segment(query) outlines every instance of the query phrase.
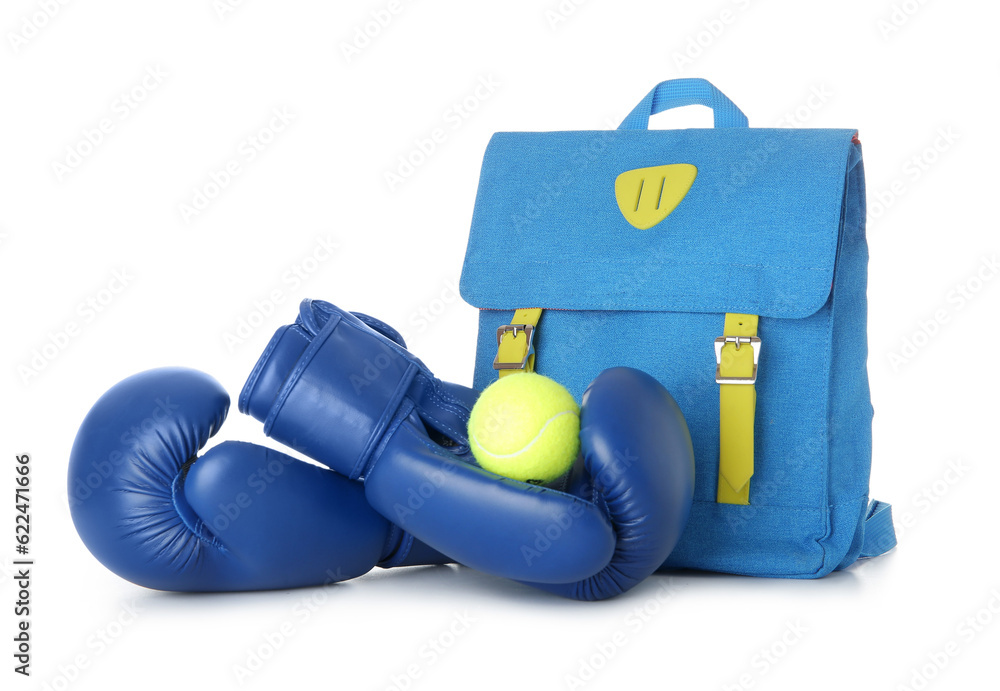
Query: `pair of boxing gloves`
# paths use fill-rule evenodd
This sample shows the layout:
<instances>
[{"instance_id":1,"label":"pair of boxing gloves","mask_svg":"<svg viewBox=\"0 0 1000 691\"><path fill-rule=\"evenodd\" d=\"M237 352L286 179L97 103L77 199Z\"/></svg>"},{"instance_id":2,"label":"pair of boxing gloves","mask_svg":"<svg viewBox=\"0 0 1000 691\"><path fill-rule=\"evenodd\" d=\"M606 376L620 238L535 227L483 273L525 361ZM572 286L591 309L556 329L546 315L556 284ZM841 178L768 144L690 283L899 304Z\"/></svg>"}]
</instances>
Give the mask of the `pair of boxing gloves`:
<instances>
[{"instance_id":1,"label":"pair of boxing gloves","mask_svg":"<svg viewBox=\"0 0 1000 691\"><path fill-rule=\"evenodd\" d=\"M380 321L319 301L305 300L296 323L279 328L255 367L240 396L239 409L264 423L264 433L326 466L313 465L260 445L227 441L197 455L224 423L230 399L214 378L182 368L153 369L119 382L94 405L77 433L69 465L70 506L76 528L92 554L115 573L142 586L171 591L263 590L325 584L357 577L373 568L455 562L575 599L598 600L626 591L661 567L681 535L693 496L694 466L690 437L680 409L660 383L638 370L620 367L601 372L582 397L579 459L555 487L541 487L501 477L477 466L469 450L466 426L477 391L438 380L407 348L398 332Z\"/></svg>"}]
</instances>

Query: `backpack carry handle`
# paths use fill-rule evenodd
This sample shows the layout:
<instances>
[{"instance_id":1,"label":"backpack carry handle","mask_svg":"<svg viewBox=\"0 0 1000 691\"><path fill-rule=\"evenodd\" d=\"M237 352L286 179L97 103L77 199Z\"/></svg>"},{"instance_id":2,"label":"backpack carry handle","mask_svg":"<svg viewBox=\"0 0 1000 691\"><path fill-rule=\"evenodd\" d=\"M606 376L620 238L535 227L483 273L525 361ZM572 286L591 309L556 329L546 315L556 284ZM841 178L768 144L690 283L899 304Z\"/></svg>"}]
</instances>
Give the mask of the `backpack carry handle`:
<instances>
[{"instance_id":1,"label":"backpack carry handle","mask_svg":"<svg viewBox=\"0 0 1000 691\"><path fill-rule=\"evenodd\" d=\"M707 80L699 78L685 78L665 81L655 86L624 119L618 129L648 129L649 116L672 108L691 105L705 105L714 111L714 127L748 127L748 120L745 114L728 98Z\"/></svg>"}]
</instances>

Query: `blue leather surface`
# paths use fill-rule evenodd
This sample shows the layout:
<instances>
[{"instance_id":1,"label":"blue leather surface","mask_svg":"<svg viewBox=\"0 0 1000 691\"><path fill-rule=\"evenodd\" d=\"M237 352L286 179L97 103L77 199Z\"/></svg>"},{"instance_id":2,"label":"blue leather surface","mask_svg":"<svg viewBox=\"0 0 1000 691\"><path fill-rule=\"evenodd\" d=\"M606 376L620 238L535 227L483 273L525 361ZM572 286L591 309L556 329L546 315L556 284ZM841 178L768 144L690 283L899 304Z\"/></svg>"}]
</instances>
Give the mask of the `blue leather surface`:
<instances>
[{"instance_id":1,"label":"blue leather surface","mask_svg":"<svg viewBox=\"0 0 1000 691\"><path fill-rule=\"evenodd\" d=\"M478 395L473 389L438 381L418 358L401 346L372 329L354 315L319 300L303 300L297 322L278 329L245 384L239 400L241 411L263 422L266 434L353 479L363 479L376 449L404 398L417 402L422 422L453 442L452 453L470 457L466 429L468 414Z\"/></svg>"},{"instance_id":2,"label":"blue leather surface","mask_svg":"<svg viewBox=\"0 0 1000 691\"><path fill-rule=\"evenodd\" d=\"M466 566L508 578L537 582L562 583L589 577L604 568L612 558L616 546L612 526L598 506L586 499L505 478L460 460L444 448L429 442L425 433L407 419L388 437L384 451L365 483L367 499L375 509L401 527ZM546 531L559 534L556 539L545 538Z\"/></svg>"},{"instance_id":3,"label":"blue leather surface","mask_svg":"<svg viewBox=\"0 0 1000 691\"><path fill-rule=\"evenodd\" d=\"M628 590L659 568L678 542L687 523L694 493L695 469L691 441L683 415L672 397L654 378L636 369L618 367L602 371L583 395L580 436L583 464L578 464L570 480L569 492L598 497L606 507L615 529L616 556L602 571L580 582L543 587L548 590L579 599L591 600Z\"/></svg>"},{"instance_id":4,"label":"blue leather surface","mask_svg":"<svg viewBox=\"0 0 1000 691\"><path fill-rule=\"evenodd\" d=\"M469 388L440 382L409 352L370 329L352 315L327 303L305 300L296 324L279 329L254 369L240 398L241 410L264 422L267 434L351 477L364 480L368 500L380 513L432 547L471 567L530 583L559 585L550 589L573 598L598 599L624 591L649 574L667 557L683 527L692 494L693 465L687 429L677 406L656 380L634 370L613 370L594 383L596 412L584 413L589 423L579 474L590 482L573 482L573 494L503 478L477 467L468 449L465 426L477 393ZM641 460L622 469L619 455L634 450L642 451Z\"/></svg>"},{"instance_id":5,"label":"blue leather surface","mask_svg":"<svg viewBox=\"0 0 1000 691\"><path fill-rule=\"evenodd\" d=\"M408 563L446 563L447 558L413 541L370 508L360 485L332 472L264 447L241 442L223 442L188 464L224 422L230 398L214 379L197 371L167 367L134 375L111 388L93 406L79 429L70 457L68 485L72 516L81 538L97 559L121 577L150 588L183 591L224 591L284 588L328 583L360 576L385 557L392 566Z\"/></svg>"}]
</instances>

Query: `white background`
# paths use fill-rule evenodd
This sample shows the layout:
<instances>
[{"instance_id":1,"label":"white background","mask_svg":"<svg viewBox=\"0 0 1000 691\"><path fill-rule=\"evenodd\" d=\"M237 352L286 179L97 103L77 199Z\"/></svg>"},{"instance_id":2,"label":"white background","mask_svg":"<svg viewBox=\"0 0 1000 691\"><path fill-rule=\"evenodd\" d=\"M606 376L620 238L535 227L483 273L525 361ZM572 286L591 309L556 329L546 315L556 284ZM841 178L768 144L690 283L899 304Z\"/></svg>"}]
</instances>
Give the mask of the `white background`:
<instances>
[{"instance_id":1,"label":"white background","mask_svg":"<svg viewBox=\"0 0 1000 691\"><path fill-rule=\"evenodd\" d=\"M997 489L996 319L1000 281L981 266L997 257L996 2L722 0L714 3L403 0L384 28L389 0L331 3L246 1L231 8L209 0L165 3L5 1L1 16L0 269L4 284L3 453L1 555L13 559L13 459L30 452L34 486L33 676L27 680L11 672L14 590L7 567L0 574L0 686L5 689L231 688L241 686L235 669L271 638L277 649L243 688L583 688L971 688L995 681L995 651L1000 638L1000 576L993 505ZM476 312L455 296L484 146L496 130L594 129L614 126L657 81L680 76L707 76L747 113L753 126L855 127L864 143L870 202L870 372L876 416L872 495L893 502L900 545L890 556L818 581L760 580L702 573L654 577L621 598L594 604L573 602L458 567L380 572L332 588L216 596L159 594L124 582L93 559L75 534L68 511L64 477L73 436L89 406L114 382L141 369L178 363L211 372L235 395L274 328L293 319L299 299L312 296L378 316L403 330L414 350L444 379L471 383ZM199 214L186 219L181 209L232 159L242 170ZM393 188L385 179L437 127L446 139ZM251 162L245 141L269 124L276 107L294 117ZM654 127L710 125L709 111L696 107L652 119ZM219 438L264 441L258 424L234 412ZM314 264L311 258L320 238L338 244L335 253ZM86 133L104 121L108 133L88 151ZM128 277L118 293L104 292L117 271ZM275 290L284 299L272 310L263 304ZM316 269L296 284L295 267ZM53 355L34 368L35 350ZM474 620L453 638L461 616Z\"/></svg>"}]
</instances>

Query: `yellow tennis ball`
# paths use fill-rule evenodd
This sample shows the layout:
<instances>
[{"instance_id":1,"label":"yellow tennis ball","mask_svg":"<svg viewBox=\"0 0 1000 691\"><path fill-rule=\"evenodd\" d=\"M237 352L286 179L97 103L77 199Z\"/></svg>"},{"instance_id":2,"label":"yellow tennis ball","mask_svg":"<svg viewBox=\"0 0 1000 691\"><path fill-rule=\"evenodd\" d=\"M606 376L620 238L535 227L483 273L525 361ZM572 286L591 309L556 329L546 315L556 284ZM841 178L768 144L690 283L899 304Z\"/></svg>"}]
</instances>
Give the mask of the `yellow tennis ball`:
<instances>
[{"instance_id":1,"label":"yellow tennis ball","mask_svg":"<svg viewBox=\"0 0 1000 691\"><path fill-rule=\"evenodd\" d=\"M545 484L559 477L567 471L577 457L579 446L579 407L569 392L554 380L534 373L518 373L501 378L484 391L471 411L468 427L471 450L481 467L498 474L534 484Z\"/></svg>"}]
</instances>

